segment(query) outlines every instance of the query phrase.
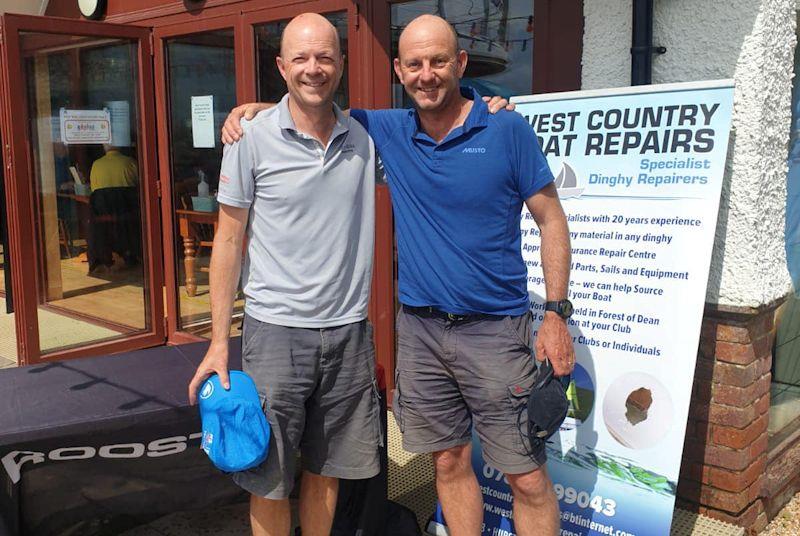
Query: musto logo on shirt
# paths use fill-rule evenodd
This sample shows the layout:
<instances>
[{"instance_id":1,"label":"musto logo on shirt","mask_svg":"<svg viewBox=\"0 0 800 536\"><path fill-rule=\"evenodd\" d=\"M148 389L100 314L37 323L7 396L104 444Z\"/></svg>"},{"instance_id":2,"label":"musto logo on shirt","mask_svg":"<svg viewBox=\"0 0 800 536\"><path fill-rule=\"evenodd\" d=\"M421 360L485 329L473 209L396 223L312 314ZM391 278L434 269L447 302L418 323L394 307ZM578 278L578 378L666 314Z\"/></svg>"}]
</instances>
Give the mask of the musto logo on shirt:
<instances>
[{"instance_id":1,"label":"musto logo on shirt","mask_svg":"<svg viewBox=\"0 0 800 536\"><path fill-rule=\"evenodd\" d=\"M467 147L462 150L462 153L473 154L482 154L486 153L486 148L482 147Z\"/></svg>"}]
</instances>

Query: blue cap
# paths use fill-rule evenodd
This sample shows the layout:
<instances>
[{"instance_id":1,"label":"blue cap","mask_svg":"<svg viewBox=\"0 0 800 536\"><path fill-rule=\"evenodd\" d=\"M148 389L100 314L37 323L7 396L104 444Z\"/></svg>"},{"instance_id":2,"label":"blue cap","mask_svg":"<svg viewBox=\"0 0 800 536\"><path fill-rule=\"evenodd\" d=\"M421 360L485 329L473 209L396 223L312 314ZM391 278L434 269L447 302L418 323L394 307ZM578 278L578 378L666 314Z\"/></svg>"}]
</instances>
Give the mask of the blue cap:
<instances>
[{"instance_id":1,"label":"blue cap","mask_svg":"<svg viewBox=\"0 0 800 536\"><path fill-rule=\"evenodd\" d=\"M230 371L230 390L225 390L220 383L219 376L215 374L205 381L199 392L199 407L203 431L201 447L215 466L224 472L234 472L246 470L261 464L267 457L270 437L270 429L254 382L246 373L239 371Z\"/></svg>"}]
</instances>

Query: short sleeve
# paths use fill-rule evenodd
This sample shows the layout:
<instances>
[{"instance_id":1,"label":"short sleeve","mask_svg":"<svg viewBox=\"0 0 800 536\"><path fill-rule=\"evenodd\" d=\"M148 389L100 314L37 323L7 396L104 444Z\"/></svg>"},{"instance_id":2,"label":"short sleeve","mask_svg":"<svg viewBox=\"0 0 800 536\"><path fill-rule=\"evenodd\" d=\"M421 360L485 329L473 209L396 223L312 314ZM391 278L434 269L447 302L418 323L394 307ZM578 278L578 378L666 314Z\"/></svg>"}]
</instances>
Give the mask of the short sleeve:
<instances>
[{"instance_id":1,"label":"short sleeve","mask_svg":"<svg viewBox=\"0 0 800 536\"><path fill-rule=\"evenodd\" d=\"M533 129L522 116L512 112L511 125L512 140L511 141L514 176L517 189L522 199L526 200L554 180L551 170L542 151L537 137Z\"/></svg>"},{"instance_id":2,"label":"short sleeve","mask_svg":"<svg viewBox=\"0 0 800 536\"><path fill-rule=\"evenodd\" d=\"M404 119L408 114L408 110L402 109L370 110L356 109L350 109L350 116L357 121L365 128L379 150L389 141L397 129L401 127Z\"/></svg>"},{"instance_id":3,"label":"short sleeve","mask_svg":"<svg viewBox=\"0 0 800 536\"><path fill-rule=\"evenodd\" d=\"M217 199L219 203L240 208L248 208L253 204L255 190L254 169L254 160L248 142L251 137L246 135L233 144L224 146L219 181Z\"/></svg>"}]
</instances>

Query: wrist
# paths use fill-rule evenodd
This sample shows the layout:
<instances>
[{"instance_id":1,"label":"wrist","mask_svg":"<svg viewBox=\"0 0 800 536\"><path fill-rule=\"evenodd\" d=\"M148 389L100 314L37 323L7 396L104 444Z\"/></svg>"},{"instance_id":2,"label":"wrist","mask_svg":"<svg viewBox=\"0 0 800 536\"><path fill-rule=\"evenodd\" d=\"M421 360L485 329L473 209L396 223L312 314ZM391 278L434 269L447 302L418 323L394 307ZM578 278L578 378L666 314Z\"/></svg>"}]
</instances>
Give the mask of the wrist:
<instances>
[{"instance_id":1,"label":"wrist","mask_svg":"<svg viewBox=\"0 0 800 536\"><path fill-rule=\"evenodd\" d=\"M229 342L227 338L223 339L213 339L213 337L208 348L217 351L223 351L227 354Z\"/></svg>"},{"instance_id":2,"label":"wrist","mask_svg":"<svg viewBox=\"0 0 800 536\"><path fill-rule=\"evenodd\" d=\"M566 319L564 318L556 312L554 311L545 311L544 315L544 319L547 320L547 319L554 320L558 320L562 322L566 322Z\"/></svg>"},{"instance_id":3,"label":"wrist","mask_svg":"<svg viewBox=\"0 0 800 536\"><path fill-rule=\"evenodd\" d=\"M571 317L573 313L573 306L570 300L565 298L557 301L545 301L544 308L545 312L550 312L554 313L561 318L565 320Z\"/></svg>"}]
</instances>

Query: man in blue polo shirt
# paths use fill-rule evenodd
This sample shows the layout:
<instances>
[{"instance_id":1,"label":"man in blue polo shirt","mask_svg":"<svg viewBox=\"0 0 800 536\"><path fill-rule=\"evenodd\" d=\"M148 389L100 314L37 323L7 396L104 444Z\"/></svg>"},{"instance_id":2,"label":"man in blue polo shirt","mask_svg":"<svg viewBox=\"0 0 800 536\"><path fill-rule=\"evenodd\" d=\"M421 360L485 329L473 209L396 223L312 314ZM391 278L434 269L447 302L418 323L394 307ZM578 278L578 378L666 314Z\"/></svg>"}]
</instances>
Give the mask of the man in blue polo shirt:
<instances>
[{"instance_id":1,"label":"man in blue polo shirt","mask_svg":"<svg viewBox=\"0 0 800 536\"><path fill-rule=\"evenodd\" d=\"M558 533L558 505L544 466L545 452L532 449L520 421L535 375L529 298L526 286L526 268L521 255L520 216L524 202L540 228L548 308L534 344L538 359L549 358L557 375L569 375L574 365L574 351L565 320L571 307L566 299L569 277L570 249L567 225L550 172L532 129L517 113L488 114L487 105L472 92L458 88L467 62L467 52L458 50L456 34L450 25L439 17L424 15L411 22L401 34L395 72L416 105L416 110L350 111L372 136L386 170L392 196L398 248L399 296L403 306L398 319L398 351L394 413L407 451L433 453L437 491L452 536L480 535L483 511L480 490L471 466L471 430L474 425L487 462L505 473L514 494L515 529L520 536Z\"/></svg>"}]
</instances>

